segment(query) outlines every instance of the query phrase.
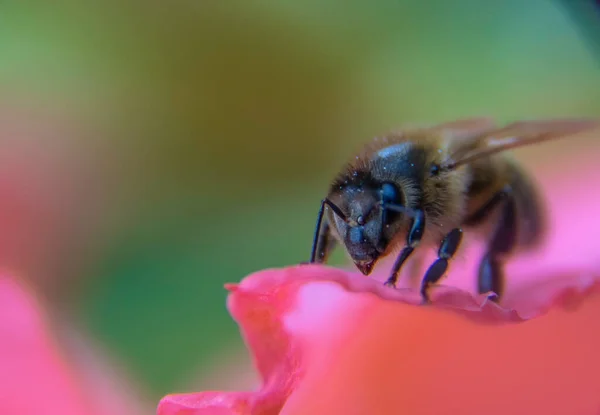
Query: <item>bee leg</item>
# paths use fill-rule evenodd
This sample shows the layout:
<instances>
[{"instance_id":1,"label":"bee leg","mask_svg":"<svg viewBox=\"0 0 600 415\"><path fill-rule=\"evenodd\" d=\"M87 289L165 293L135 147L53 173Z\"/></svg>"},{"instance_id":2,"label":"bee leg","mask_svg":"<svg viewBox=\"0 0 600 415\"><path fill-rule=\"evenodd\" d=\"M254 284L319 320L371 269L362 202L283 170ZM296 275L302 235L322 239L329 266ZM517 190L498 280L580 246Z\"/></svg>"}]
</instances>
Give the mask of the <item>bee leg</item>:
<instances>
[{"instance_id":1,"label":"bee leg","mask_svg":"<svg viewBox=\"0 0 600 415\"><path fill-rule=\"evenodd\" d=\"M400 269L418 245L424 232L425 226L425 219L424 212L419 210L420 211L416 211L414 219L413 219L411 228L407 237L407 246L404 247L394 263L390 276L383 285L395 287Z\"/></svg>"},{"instance_id":2,"label":"bee leg","mask_svg":"<svg viewBox=\"0 0 600 415\"><path fill-rule=\"evenodd\" d=\"M391 273L387 280L385 281L384 285L391 287L395 287L400 269L404 263L412 253L415 248L411 246L404 247L394 263Z\"/></svg>"},{"instance_id":3,"label":"bee leg","mask_svg":"<svg viewBox=\"0 0 600 415\"><path fill-rule=\"evenodd\" d=\"M324 215L324 210L326 205L331 208L336 215L340 216L341 219L345 221L345 217L338 207L327 199L323 199L318 214L313 240L311 255L310 259L308 263L322 263L326 262L328 256L335 246L336 242L332 236L329 225L326 219L323 223Z\"/></svg>"},{"instance_id":4,"label":"bee leg","mask_svg":"<svg viewBox=\"0 0 600 415\"><path fill-rule=\"evenodd\" d=\"M333 236L330 227L329 223L325 221L322 226L322 227L317 243L315 263L326 263L330 253L331 253L337 244L337 242Z\"/></svg>"},{"instance_id":5,"label":"bee leg","mask_svg":"<svg viewBox=\"0 0 600 415\"><path fill-rule=\"evenodd\" d=\"M463 233L460 228L454 228L444 238L438 251L438 257L428 269L421 283L421 294L424 302L429 302L428 291L430 286L438 282L446 272L450 259L454 256L458 249L462 240Z\"/></svg>"},{"instance_id":6,"label":"bee leg","mask_svg":"<svg viewBox=\"0 0 600 415\"><path fill-rule=\"evenodd\" d=\"M516 242L517 234L517 212L516 201L511 190L508 186L499 193L504 198L499 220L496 225L493 235L489 243L488 250L481 260L478 277L478 292L482 294L492 291L497 295L491 300L498 302L503 293L504 286L503 257L511 252Z\"/></svg>"}]
</instances>

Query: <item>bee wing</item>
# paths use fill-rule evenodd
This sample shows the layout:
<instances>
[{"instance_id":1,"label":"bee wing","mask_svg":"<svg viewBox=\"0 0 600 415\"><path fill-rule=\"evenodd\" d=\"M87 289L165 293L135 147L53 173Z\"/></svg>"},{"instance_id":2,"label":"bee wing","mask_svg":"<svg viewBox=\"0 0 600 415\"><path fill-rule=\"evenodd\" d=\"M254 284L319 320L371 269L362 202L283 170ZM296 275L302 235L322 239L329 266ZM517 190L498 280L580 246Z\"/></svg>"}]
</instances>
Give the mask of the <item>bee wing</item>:
<instances>
[{"instance_id":1,"label":"bee wing","mask_svg":"<svg viewBox=\"0 0 600 415\"><path fill-rule=\"evenodd\" d=\"M398 130L391 132L398 137L425 137L429 138L434 137L450 142L458 142L458 144L471 142L483 134L498 128L493 119L488 117L468 118L462 119L436 124L405 124Z\"/></svg>"},{"instance_id":2,"label":"bee wing","mask_svg":"<svg viewBox=\"0 0 600 415\"><path fill-rule=\"evenodd\" d=\"M480 158L489 156L507 150L556 139L563 138L590 131L600 129L600 119L556 119L552 120L518 121L498 129L492 129L484 132L463 145L459 144L442 167L446 169L453 169Z\"/></svg>"},{"instance_id":3,"label":"bee wing","mask_svg":"<svg viewBox=\"0 0 600 415\"><path fill-rule=\"evenodd\" d=\"M471 142L483 134L497 129L497 125L493 119L489 117L480 117L476 118L468 118L455 120L431 126L428 128L428 132L433 135L449 140L455 141L458 140Z\"/></svg>"}]
</instances>

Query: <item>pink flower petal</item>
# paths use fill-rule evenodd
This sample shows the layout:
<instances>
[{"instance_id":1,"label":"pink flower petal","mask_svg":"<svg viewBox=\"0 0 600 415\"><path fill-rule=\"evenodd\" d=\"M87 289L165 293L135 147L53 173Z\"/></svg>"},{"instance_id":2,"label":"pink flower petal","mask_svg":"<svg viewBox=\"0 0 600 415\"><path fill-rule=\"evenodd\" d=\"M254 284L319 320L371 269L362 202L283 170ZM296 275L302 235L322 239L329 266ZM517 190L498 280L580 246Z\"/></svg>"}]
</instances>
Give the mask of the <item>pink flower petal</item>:
<instances>
[{"instance_id":1,"label":"pink flower petal","mask_svg":"<svg viewBox=\"0 0 600 415\"><path fill-rule=\"evenodd\" d=\"M33 415L48 413L80 415L84 413L92 413L76 381L74 374L61 357L55 344L50 341L36 303L16 282L5 277L0 277L0 340L0 403L0 413L7 414Z\"/></svg>"},{"instance_id":2,"label":"pink flower petal","mask_svg":"<svg viewBox=\"0 0 600 415\"><path fill-rule=\"evenodd\" d=\"M373 346L361 331L373 326L373 315L381 315L383 310L390 309L386 330L391 344L402 344L402 337L411 332L401 330L406 321L424 320L435 314L434 320L445 314L467 317L453 323L460 326L456 331L465 331L470 335L485 335L486 330L481 327L498 324L516 324L526 319L516 311L502 308L482 297L477 297L450 287L441 287L432 294L434 304L430 307L414 307L420 300L413 291L387 289L377 282L338 270L319 266L304 266L264 271L249 276L239 285L230 286L229 308L240 326L264 381L263 388L255 393L226 393L212 392L166 396L159 406L159 415L188 414L278 414L290 396L304 385L320 381L307 382L305 377L315 377L319 372L323 382L332 375L323 369L339 358L334 354L346 344L363 343L367 352ZM600 312L599 284L588 286L572 286L583 291L573 296L580 304L568 303L570 311L575 306L582 307L581 299L585 297L594 305L596 311ZM409 360L411 355L403 356L407 352L399 348L397 357L390 356L390 363ZM555 310L564 307L564 298L555 297ZM587 341L588 345L600 347L600 332L593 342ZM398 324L398 333L390 332L392 324ZM596 367L590 361L590 370L600 370L600 364ZM432 325L428 323L421 328L425 333ZM580 318L575 316L572 322L576 325ZM586 314L583 319L588 320L590 312ZM364 383L367 389L371 381ZM600 397L596 402L600 408Z\"/></svg>"},{"instance_id":3,"label":"pink flower petal","mask_svg":"<svg viewBox=\"0 0 600 415\"><path fill-rule=\"evenodd\" d=\"M105 415L134 414L139 413L138 403L131 402L128 396L122 396L107 384L111 381L103 370L90 370L91 356L87 356L86 367L78 367L73 361L73 354L69 355L70 361L51 335L40 304L23 286L13 279L0 275L0 414L14 415ZM88 389L93 384L94 390Z\"/></svg>"}]
</instances>

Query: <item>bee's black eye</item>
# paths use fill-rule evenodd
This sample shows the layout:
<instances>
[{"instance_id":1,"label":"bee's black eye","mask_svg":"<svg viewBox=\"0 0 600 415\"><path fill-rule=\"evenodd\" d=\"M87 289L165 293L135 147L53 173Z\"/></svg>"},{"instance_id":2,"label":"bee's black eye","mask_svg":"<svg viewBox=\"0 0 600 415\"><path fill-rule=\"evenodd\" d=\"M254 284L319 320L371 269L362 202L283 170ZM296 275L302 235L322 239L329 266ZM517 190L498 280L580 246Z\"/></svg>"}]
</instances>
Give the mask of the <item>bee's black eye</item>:
<instances>
[{"instance_id":1,"label":"bee's black eye","mask_svg":"<svg viewBox=\"0 0 600 415\"><path fill-rule=\"evenodd\" d=\"M381 187L382 197L382 201L385 203L389 203L400 204L400 194L397 188L393 184L389 183L383 183Z\"/></svg>"},{"instance_id":2,"label":"bee's black eye","mask_svg":"<svg viewBox=\"0 0 600 415\"><path fill-rule=\"evenodd\" d=\"M435 176L439 174L440 170L440 166L436 164L433 164L430 169L430 174L433 176Z\"/></svg>"}]
</instances>

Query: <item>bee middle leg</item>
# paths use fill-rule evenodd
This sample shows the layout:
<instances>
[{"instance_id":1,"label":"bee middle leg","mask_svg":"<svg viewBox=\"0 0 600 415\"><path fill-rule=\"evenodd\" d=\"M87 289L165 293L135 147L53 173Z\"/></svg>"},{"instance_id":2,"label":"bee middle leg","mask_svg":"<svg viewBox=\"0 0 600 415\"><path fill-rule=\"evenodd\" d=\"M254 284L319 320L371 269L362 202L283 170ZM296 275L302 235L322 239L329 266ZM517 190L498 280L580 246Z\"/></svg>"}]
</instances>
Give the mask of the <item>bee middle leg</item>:
<instances>
[{"instance_id":1,"label":"bee middle leg","mask_svg":"<svg viewBox=\"0 0 600 415\"><path fill-rule=\"evenodd\" d=\"M461 228L454 228L445 236L438 251L438 257L428 269L421 283L421 295L425 303L429 302L429 298L428 294L429 288L440 280L446 272L449 264L449 260L456 254L462 240L463 232Z\"/></svg>"},{"instance_id":2,"label":"bee middle leg","mask_svg":"<svg viewBox=\"0 0 600 415\"><path fill-rule=\"evenodd\" d=\"M384 284L385 286L395 287L400 269L419 244L425 229L425 217L423 211L416 211L415 216L412 222L412 225L407 237L407 245L402 250L394 263L389 277Z\"/></svg>"}]
</instances>

